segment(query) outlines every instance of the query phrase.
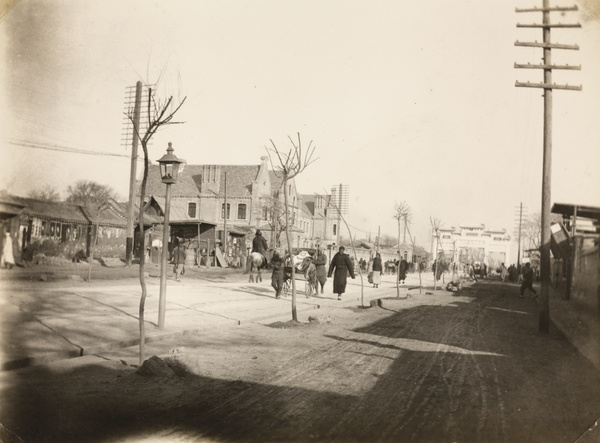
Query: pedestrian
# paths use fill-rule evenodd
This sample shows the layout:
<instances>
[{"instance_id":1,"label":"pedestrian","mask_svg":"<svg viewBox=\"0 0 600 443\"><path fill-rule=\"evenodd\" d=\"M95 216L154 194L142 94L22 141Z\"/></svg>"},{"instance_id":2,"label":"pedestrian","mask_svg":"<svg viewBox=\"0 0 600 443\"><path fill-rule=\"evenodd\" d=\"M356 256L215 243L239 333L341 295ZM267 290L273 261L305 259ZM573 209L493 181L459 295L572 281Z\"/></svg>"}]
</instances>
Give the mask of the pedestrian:
<instances>
[{"instance_id":1,"label":"pedestrian","mask_svg":"<svg viewBox=\"0 0 600 443\"><path fill-rule=\"evenodd\" d=\"M378 288L378 286L381 282L381 276L383 272L383 268L380 254L378 253L377 252L376 256L373 261L372 266L372 278L373 288Z\"/></svg>"},{"instance_id":2,"label":"pedestrian","mask_svg":"<svg viewBox=\"0 0 600 443\"><path fill-rule=\"evenodd\" d=\"M333 288L333 292L338 295L338 300L341 300L341 296L345 291L347 280L347 275L350 274L351 278L355 278L354 270L352 266L352 263L349 257L345 252L345 246L340 246L338 253L335 254L329 266L328 277L331 277L334 273Z\"/></svg>"},{"instance_id":3,"label":"pedestrian","mask_svg":"<svg viewBox=\"0 0 600 443\"><path fill-rule=\"evenodd\" d=\"M179 276L184 275L185 271L185 265L186 253L185 249L178 239L175 239L175 247L173 251L173 258L174 266L173 270L175 281L180 281Z\"/></svg>"},{"instance_id":4,"label":"pedestrian","mask_svg":"<svg viewBox=\"0 0 600 443\"><path fill-rule=\"evenodd\" d=\"M12 269L15 263L15 259L14 259L12 239L9 232L5 232L5 237L4 244L0 261L0 267L5 268Z\"/></svg>"},{"instance_id":5,"label":"pedestrian","mask_svg":"<svg viewBox=\"0 0 600 443\"><path fill-rule=\"evenodd\" d=\"M254 238L252 242L252 253L256 252L260 253L263 257L263 266L267 264L267 260L265 254L268 249L268 245L266 239L262 235L261 231L257 230Z\"/></svg>"},{"instance_id":6,"label":"pedestrian","mask_svg":"<svg viewBox=\"0 0 600 443\"><path fill-rule=\"evenodd\" d=\"M502 284L503 283L505 283L506 278L508 274L508 270L503 262L501 265L500 275Z\"/></svg>"},{"instance_id":7,"label":"pedestrian","mask_svg":"<svg viewBox=\"0 0 600 443\"><path fill-rule=\"evenodd\" d=\"M408 263L405 258L401 258L399 262L398 273L398 278L401 283L404 284L405 282L408 267ZM435 269L434 267L434 271L435 273Z\"/></svg>"},{"instance_id":8,"label":"pedestrian","mask_svg":"<svg viewBox=\"0 0 600 443\"><path fill-rule=\"evenodd\" d=\"M271 265L273 270L272 273L271 285L276 292L275 298L279 299L281 297L281 293L284 281L284 268L285 270L284 261L276 250L272 256Z\"/></svg>"},{"instance_id":9,"label":"pedestrian","mask_svg":"<svg viewBox=\"0 0 600 443\"><path fill-rule=\"evenodd\" d=\"M532 297L534 299L538 297L538 294L532 286L534 279L534 272L530 265L529 261L525 266L523 270L523 282L520 288L520 297L523 298L525 290L528 289L534 294Z\"/></svg>"},{"instance_id":10,"label":"pedestrian","mask_svg":"<svg viewBox=\"0 0 600 443\"><path fill-rule=\"evenodd\" d=\"M320 245L318 245L315 257L313 261L316 268L316 275L318 283L320 286L321 294L325 293L324 292L324 286L327 280L327 272L326 268L327 260L327 256Z\"/></svg>"}]
</instances>

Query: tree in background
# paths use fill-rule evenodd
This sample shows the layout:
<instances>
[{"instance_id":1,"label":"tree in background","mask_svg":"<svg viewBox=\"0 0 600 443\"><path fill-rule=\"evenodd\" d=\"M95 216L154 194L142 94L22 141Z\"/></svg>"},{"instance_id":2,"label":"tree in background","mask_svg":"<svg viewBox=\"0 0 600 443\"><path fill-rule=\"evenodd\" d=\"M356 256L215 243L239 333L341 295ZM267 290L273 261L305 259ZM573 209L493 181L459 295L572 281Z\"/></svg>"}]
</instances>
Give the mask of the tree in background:
<instances>
[{"instance_id":1,"label":"tree in background","mask_svg":"<svg viewBox=\"0 0 600 443\"><path fill-rule=\"evenodd\" d=\"M265 204L269 210L264 219L261 216L256 220L261 221L267 224L273 234L272 245L275 249L281 247L281 236L283 232L285 232L286 227L285 216L285 208L281 203L279 197L271 196L260 199Z\"/></svg>"},{"instance_id":2,"label":"tree in background","mask_svg":"<svg viewBox=\"0 0 600 443\"><path fill-rule=\"evenodd\" d=\"M176 122L172 121L173 117L187 99L184 97L176 103L172 95L164 100L156 99L154 93L153 86L148 86L147 102L143 104L142 112L146 112L147 126L143 133L139 132L134 120L134 111L125 115L131 120L135 132L134 136L138 137L144 153L144 166L142 182L140 188L139 221L140 243L139 249L140 253L139 278L142 292L140 300L139 311L140 347L139 361L140 366L145 359L145 325L144 320L145 300L147 296L147 290L144 271L145 255L144 217L145 197L148 174L149 161L148 156L148 146L153 136L161 127L171 124L179 124L184 122Z\"/></svg>"},{"instance_id":3,"label":"tree in background","mask_svg":"<svg viewBox=\"0 0 600 443\"><path fill-rule=\"evenodd\" d=\"M51 187L47 187L46 189L42 190L33 190L29 192L28 196L33 199L48 202L58 202L61 200L60 195L58 191Z\"/></svg>"},{"instance_id":4,"label":"tree in background","mask_svg":"<svg viewBox=\"0 0 600 443\"><path fill-rule=\"evenodd\" d=\"M81 180L72 185L67 187L66 195L67 193L66 202L84 206L98 206L102 205L111 199L119 199L117 194L109 185L103 185L93 181Z\"/></svg>"},{"instance_id":5,"label":"tree in background","mask_svg":"<svg viewBox=\"0 0 600 443\"><path fill-rule=\"evenodd\" d=\"M290 219L288 182L304 171L312 162L317 161L312 159L315 149L312 145L312 140L303 155L300 134L297 134L298 139L297 144L288 136L292 146L286 153L281 152L272 140L270 140L272 147L266 148L271 164L272 169L277 177L282 179L282 183L284 194L284 199L285 229L287 244L287 252L289 257L293 257L291 249L291 226ZM295 272L295 266L292 264L292 274L291 278L292 286L292 320L297 322L296 297ZM278 164L274 168L273 161L273 157L277 158Z\"/></svg>"},{"instance_id":6,"label":"tree in background","mask_svg":"<svg viewBox=\"0 0 600 443\"><path fill-rule=\"evenodd\" d=\"M410 206L404 201L400 203L395 203L394 210L395 212L393 216L397 221L398 225L398 236L397 240L398 250L398 272L396 280L397 296L399 298L400 292L399 286L400 284L400 279L399 268L402 261L402 257L400 249L401 227L402 222L404 222L405 230L406 233L406 226L412 215L412 210ZM413 243L413 252L415 247ZM419 278L420 276L420 269L419 271Z\"/></svg>"}]
</instances>

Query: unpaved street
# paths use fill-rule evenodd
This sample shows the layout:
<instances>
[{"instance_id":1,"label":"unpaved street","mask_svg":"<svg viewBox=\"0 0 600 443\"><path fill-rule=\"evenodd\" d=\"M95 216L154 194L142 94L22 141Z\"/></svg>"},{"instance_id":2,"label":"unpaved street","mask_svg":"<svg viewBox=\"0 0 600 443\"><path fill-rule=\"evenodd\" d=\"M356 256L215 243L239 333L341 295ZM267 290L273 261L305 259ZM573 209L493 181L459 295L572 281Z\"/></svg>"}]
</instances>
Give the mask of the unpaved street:
<instances>
[{"instance_id":1,"label":"unpaved street","mask_svg":"<svg viewBox=\"0 0 600 443\"><path fill-rule=\"evenodd\" d=\"M25 441L213 441L500 442L573 442L600 417L600 373L553 328L548 336L537 333L537 306L533 300L517 298L517 287L494 282L476 284L457 295L447 292L415 294L409 299L386 298L377 308L326 308L315 312L324 319L331 317L331 324L250 324L152 344L149 351L166 359L178 375L173 377L144 377L135 374L135 349L2 373L2 424L18 432Z\"/></svg>"}]
</instances>

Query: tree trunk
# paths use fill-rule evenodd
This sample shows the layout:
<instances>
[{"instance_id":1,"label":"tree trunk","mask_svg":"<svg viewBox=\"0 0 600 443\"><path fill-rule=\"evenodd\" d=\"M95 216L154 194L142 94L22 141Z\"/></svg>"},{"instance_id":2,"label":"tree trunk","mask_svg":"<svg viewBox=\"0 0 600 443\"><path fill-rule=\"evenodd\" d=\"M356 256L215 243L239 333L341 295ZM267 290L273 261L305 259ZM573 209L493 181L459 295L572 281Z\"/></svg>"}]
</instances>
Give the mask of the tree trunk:
<instances>
[{"instance_id":1,"label":"tree trunk","mask_svg":"<svg viewBox=\"0 0 600 443\"><path fill-rule=\"evenodd\" d=\"M285 228L287 244L288 254L292 263L291 279L292 287L292 317L293 321L298 321L297 317L296 300L296 294L295 271L295 265L293 262L293 258L291 246L290 221L288 199L289 199L288 190L288 179L287 175L284 175L283 182L284 192L285 214L285 218L286 224Z\"/></svg>"},{"instance_id":2,"label":"tree trunk","mask_svg":"<svg viewBox=\"0 0 600 443\"><path fill-rule=\"evenodd\" d=\"M402 258L401 256L400 247L401 225L401 221L399 216L398 221L398 260L398 265L396 271L396 280L397 296L399 299L400 293L399 285L400 277L400 271L399 271Z\"/></svg>"}]
</instances>

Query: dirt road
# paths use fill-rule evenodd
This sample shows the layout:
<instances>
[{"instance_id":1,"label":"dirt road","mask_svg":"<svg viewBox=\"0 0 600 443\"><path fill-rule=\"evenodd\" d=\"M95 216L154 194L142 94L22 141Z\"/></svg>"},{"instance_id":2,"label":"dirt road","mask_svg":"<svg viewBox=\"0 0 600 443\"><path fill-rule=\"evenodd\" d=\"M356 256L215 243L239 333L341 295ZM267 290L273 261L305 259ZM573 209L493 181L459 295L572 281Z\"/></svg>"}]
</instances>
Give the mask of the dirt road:
<instances>
[{"instance_id":1,"label":"dirt road","mask_svg":"<svg viewBox=\"0 0 600 443\"><path fill-rule=\"evenodd\" d=\"M158 441L201 441L478 442L573 442L600 417L600 373L553 328L548 336L537 332L537 306L533 300L517 298L517 287L495 283L467 287L459 296L450 293L417 295L405 300L394 298L383 300L381 308L330 308L317 313L323 319L331 318L331 324L251 324L153 344L148 352L162 356L178 374L172 377L141 377L130 364L131 350L2 373L2 407L0 422L18 433L26 442L47 441Z\"/></svg>"}]
</instances>

